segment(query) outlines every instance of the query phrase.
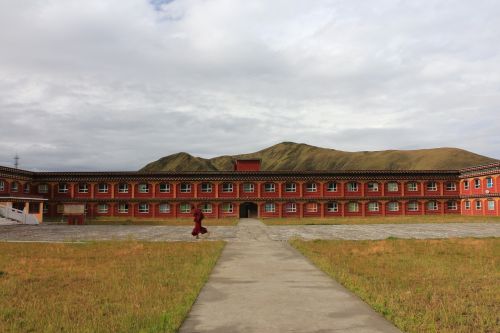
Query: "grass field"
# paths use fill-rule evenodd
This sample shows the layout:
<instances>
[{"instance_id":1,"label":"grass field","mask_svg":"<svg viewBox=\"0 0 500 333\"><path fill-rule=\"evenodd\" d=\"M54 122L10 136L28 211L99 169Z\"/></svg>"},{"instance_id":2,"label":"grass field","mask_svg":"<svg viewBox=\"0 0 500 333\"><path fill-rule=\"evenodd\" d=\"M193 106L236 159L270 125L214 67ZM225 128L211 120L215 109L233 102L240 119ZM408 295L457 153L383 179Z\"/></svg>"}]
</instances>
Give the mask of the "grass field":
<instances>
[{"instance_id":1,"label":"grass field","mask_svg":"<svg viewBox=\"0 0 500 333\"><path fill-rule=\"evenodd\" d=\"M175 332L188 312L215 263L223 247L223 242L175 243L130 242L108 242L72 244L14 243L0 243L0 332Z\"/></svg>"},{"instance_id":2,"label":"grass field","mask_svg":"<svg viewBox=\"0 0 500 333\"><path fill-rule=\"evenodd\" d=\"M428 223L456 223L465 222L469 223L480 222L500 222L500 217L471 216L451 215L441 215L439 216L426 215L422 216L406 216L384 217L344 217L322 218L265 218L260 220L269 225L306 225L351 224L393 224Z\"/></svg>"},{"instance_id":3,"label":"grass field","mask_svg":"<svg viewBox=\"0 0 500 333\"><path fill-rule=\"evenodd\" d=\"M309 258L324 271L359 296L405 332L499 332L500 323L500 239L483 239L415 240L353 241L291 241L292 245Z\"/></svg>"},{"instance_id":4,"label":"grass field","mask_svg":"<svg viewBox=\"0 0 500 333\"><path fill-rule=\"evenodd\" d=\"M193 218L163 219L152 219L134 218L106 217L98 217L100 218L87 219L85 224L96 225L157 225L180 226L193 226ZM232 226L236 225L239 220L238 218L223 218L219 219L203 219L203 225L210 226ZM46 219L45 222L61 222L61 218L57 219Z\"/></svg>"}]
</instances>

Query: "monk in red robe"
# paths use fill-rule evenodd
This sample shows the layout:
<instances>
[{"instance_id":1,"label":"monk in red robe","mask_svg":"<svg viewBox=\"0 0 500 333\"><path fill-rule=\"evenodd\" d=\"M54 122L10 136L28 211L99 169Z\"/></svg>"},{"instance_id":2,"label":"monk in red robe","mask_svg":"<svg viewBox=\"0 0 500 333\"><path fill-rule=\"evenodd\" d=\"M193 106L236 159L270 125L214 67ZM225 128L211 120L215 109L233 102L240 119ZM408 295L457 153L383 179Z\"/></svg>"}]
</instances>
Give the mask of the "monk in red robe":
<instances>
[{"instance_id":1,"label":"monk in red robe","mask_svg":"<svg viewBox=\"0 0 500 333\"><path fill-rule=\"evenodd\" d=\"M196 208L194 211L194 221L195 225L192 231L192 235L196 237L198 240L200 232L202 234L203 234L207 233L207 229L201 225L202 221L204 218L204 216L202 212L199 208Z\"/></svg>"}]
</instances>

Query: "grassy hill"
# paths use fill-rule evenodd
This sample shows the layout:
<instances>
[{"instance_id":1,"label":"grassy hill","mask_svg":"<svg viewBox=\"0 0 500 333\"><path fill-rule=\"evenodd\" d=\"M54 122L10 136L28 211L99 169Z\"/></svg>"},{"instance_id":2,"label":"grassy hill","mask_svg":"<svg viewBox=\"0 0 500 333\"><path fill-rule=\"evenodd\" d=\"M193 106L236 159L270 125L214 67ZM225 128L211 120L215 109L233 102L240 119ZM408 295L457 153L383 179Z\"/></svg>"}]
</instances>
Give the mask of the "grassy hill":
<instances>
[{"instance_id":1,"label":"grassy hill","mask_svg":"<svg viewBox=\"0 0 500 333\"><path fill-rule=\"evenodd\" d=\"M433 170L456 169L495 162L499 160L480 155L464 150L456 148L440 148L413 150L397 150L348 152L302 144L290 142L284 142L253 153L230 156L223 156L207 159L196 157L184 152L166 156L148 164L139 170L148 172L161 171L229 171L233 169L233 163L234 159L257 158L262 159L262 170L274 171L279 170L381 170L385 169L392 170Z\"/></svg>"}]
</instances>

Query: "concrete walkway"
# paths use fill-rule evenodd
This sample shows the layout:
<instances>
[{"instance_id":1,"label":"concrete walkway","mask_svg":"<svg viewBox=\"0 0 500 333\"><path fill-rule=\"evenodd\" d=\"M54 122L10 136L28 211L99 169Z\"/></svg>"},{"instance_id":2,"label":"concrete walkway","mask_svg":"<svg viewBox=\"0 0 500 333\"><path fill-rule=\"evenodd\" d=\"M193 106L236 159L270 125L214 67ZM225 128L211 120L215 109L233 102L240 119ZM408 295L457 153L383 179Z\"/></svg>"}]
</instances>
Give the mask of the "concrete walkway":
<instances>
[{"instance_id":1,"label":"concrete walkway","mask_svg":"<svg viewBox=\"0 0 500 333\"><path fill-rule=\"evenodd\" d=\"M273 241L267 233L268 229L260 221L252 219L244 219L240 221L236 237L240 241L228 242L207 283L202 290L189 315L180 330L181 333L209 332L227 333L278 332L400 332L396 328L359 299L322 272L285 242Z\"/></svg>"}]
</instances>

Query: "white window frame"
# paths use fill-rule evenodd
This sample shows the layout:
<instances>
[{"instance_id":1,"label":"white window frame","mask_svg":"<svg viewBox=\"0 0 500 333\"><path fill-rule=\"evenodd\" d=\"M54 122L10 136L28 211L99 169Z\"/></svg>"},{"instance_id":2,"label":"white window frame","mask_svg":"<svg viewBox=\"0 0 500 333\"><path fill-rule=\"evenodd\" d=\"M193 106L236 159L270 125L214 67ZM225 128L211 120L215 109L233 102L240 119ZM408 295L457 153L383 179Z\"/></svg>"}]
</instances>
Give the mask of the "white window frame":
<instances>
[{"instance_id":1,"label":"white window frame","mask_svg":"<svg viewBox=\"0 0 500 333\"><path fill-rule=\"evenodd\" d=\"M105 203L101 203L103 204L98 204L98 208L97 210L99 214L105 214L109 212L109 205Z\"/></svg>"},{"instance_id":2,"label":"white window frame","mask_svg":"<svg viewBox=\"0 0 500 333\"><path fill-rule=\"evenodd\" d=\"M452 200L448 201L447 202L447 210L458 210L458 206L456 201Z\"/></svg>"},{"instance_id":3,"label":"white window frame","mask_svg":"<svg viewBox=\"0 0 500 333\"><path fill-rule=\"evenodd\" d=\"M0 191L4 191L5 189L5 181L1 180L0 181Z\"/></svg>"},{"instance_id":4,"label":"white window frame","mask_svg":"<svg viewBox=\"0 0 500 333\"><path fill-rule=\"evenodd\" d=\"M486 187L489 188L493 188L494 184L493 178L491 177L487 177L486 180Z\"/></svg>"},{"instance_id":5,"label":"white window frame","mask_svg":"<svg viewBox=\"0 0 500 333\"><path fill-rule=\"evenodd\" d=\"M38 187L38 193L48 193L48 184L39 184Z\"/></svg>"},{"instance_id":6,"label":"white window frame","mask_svg":"<svg viewBox=\"0 0 500 333\"><path fill-rule=\"evenodd\" d=\"M337 192L338 190L338 186L337 182L329 182L327 185L327 192Z\"/></svg>"},{"instance_id":7,"label":"white window frame","mask_svg":"<svg viewBox=\"0 0 500 333\"><path fill-rule=\"evenodd\" d=\"M327 212L337 212L339 211L338 206L339 208L338 202L328 202L327 205Z\"/></svg>"},{"instance_id":8,"label":"white window frame","mask_svg":"<svg viewBox=\"0 0 500 333\"><path fill-rule=\"evenodd\" d=\"M293 193L296 192L297 186L297 184L292 182L288 182L290 183L285 183L285 192L289 193Z\"/></svg>"},{"instance_id":9,"label":"white window frame","mask_svg":"<svg viewBox=\"0 0 500 333\"><path fill-rule=\"evenodd\" d=\"M347 207L348 207L347 211L351 213L359 212L359 206L360 206L358 202L350 201L352 202L348 202Z\"/></svg>"},{"instance_id":10,"label":"white window frame","mask_svg":"<svg viewBox=\"0 0 500 333\"><path fill-rule=\"evenodd\" d=\"M463 182L464 186L464 190L468 190L470 187L469 181L467 180L466 180Z\"/></svg>"},{"instance_id":11,"label":"white window frame","mask_svg":"<svg viewBox=\"0 0 500 333\"><path fill-rule=\"evenodd\" d=\"M314 213L318 212L318 203L314 202L310 202L306 204L306 212L310 213Z\"/></svg>"},{"instance_id":12,"label":"white window frame","mask_svg":"<svg viewBox=\"0 0 500 333\"><path fill-rule=\"evenodd\" d=\"M427 210L431 211L435 211L439 209L439 206L437 201L433 200L432 201L428 201L427 204Z\"/></svg>"},{"instance_id":13,"label":"white window frame","mask_svg":"<svg viewBox=\"0 0 500 333\"><path fill-rule=\"evenodd\" d=\"M69 187L67 183L59 183L58 186L58 193L68 193L69 191Z\"/></svg>"},{"instance_id":14,"label":"white window frame","mask_svg":"<svg viewBox=\"0 0 500 333\"><path fill-rule=\"evenodd\" d=\"M492 211L496 210L495 209L495 201L493 200L487 200L487 210Z\"/></svg>"},{"instance_id":15,"label":"white window frame","mask_svg":"<svg viewBox=\"0 0 500 333\"><path fill-rule=\"evenodd\" d=\"M255 191L255 184L253 183L252 183L247 182L243 183L243 192L246 193L254 193Z\"/></svg>"},{"instance_id":16,"label":"white window frame","mask_svg":"<svg viewBox=\"0 0 500 333\"><path fill-rule=\"evenodd\" d=\"M297 204L293 202L289 202L285 204L285 212L288 213L293 213L297 212Z\"/></svg>"},{"instance_id":17,"label":"white window frame","mask_svg":"<svg viewBox=\"0 0 500 333\"><path fill-rule=\"evenodd\" d=\"M89 192L89 188L87 187L89 187L87 183L79 183L78 186L78 193L87 193Z\"/></svg>"},{"instance_id":18,"label":"white window frame","mask_svg":"<svg viewBox=\"0 0 500 333\"><path fill-rule=\"evenodd\" d=\"M379 190L379 184L376 182L370 182L367 184L367 188L368 192L378 192Z\"/></svg>"},{"instance_id":19,"label":"white window frame","mask_svg":"<svg viewBox=\"0 0 500 333\"><path fill-rule=\"evenodd\" d=\"M482 208L482 201L480 200L476 200L475 202L475 206L476 210L481 210Z\"/></svg>"},{"instance_id":20,"label":"white window frame","mask_svg":"<svg viewBox=\"0 0 500 333\"><path fill-rule=\"evenodd\" d=\"M393 212L397 212L401 209L400 208L399 202L395 201L392 201L388 202L388 207L387 205L388 211Z\"/></svg>"},{"instance_id":21,"label":"white window frame","mask_svg":"<svg viewBox=\"0 0 500 333\"><path fill-rule=\"evenodd\" d=\"M17 182L12 182L11 185L11 192L18 192L19 190L19 186Z\"/></svg>"},{"instance_id":22,"label":"white window frame","mask_svg":"<svg viewBox=\"0 0 500 333\"><path fill-rule=\"evenodd\" d=\"M29 183L25 183L24 186L24 190L23 188L24 193L30 193L30 185Z\"/></svg>"},{"instance_id":23,"label":"white window frame","mask_svg":"<svg viewBox=\"0 0 500 333\"><path fill-rule=\"evenodd\" d=\"M348 182L347 185L347 191L350 192L358 192L359 190L359 186L357 182Z\"/></svg>"},{"instance_id":24,"label":"white window frame","mask_svg":"<svg viewBox=\"0 0 500 333\"><path fill-rule=\"evenodd\" d=\"M162 193L170 193L171 191L171 185L168 183L160 183L159 186L159 192Z\"/></svg>"},{"instance_id":25,"label":"white window frame","mask_svg":"<svg viewBox=\"0 0 500 333\"><path fill-rule=\"evenodd\" d=\"M317 184L315 183L307 183L306 186L306 192L311 192L309 193L316 192L317 192Z\"/></svg>"},{"instance_id":26,"label":"white window frame","mask_svg":"<svg viewBox=\"0 0 500 333\"><path fill-rule=\"evenodd\" d=\"M149 184L147 183L139 183L138 186L138 193L143 193L141 194L149 193Z\"/></svg>"},{"instance_id":27,"label":"white window frame","mask_svg":"<svg viewBox=\"0 0 500 333\"><path fill-rule=\"evenodd\" d=\"M49 211L49 207L47 203L45 203L47 202L43 203L43 214L47 214Z\"/></svg>"},{"instance_id":28,"label":"white window frame","mask_svg":"<svg viewBox=\"0 0 500 333\"><path fill-rule=\"evenodd\" d=\"M107 183L99 183L98 186L98 193L108 193L109 189L109 187Z\"/></svg>"},{"instance_id":29,"label":"white window frame","mask_svg":"<svg viewBox=\"0 0 500 333\"><path fill-rule=\"evenodd\" d=\"M369 202L368 205L368 211L373 212L378 212L379 210L379 202Z\"/></svg>"},{"instance_id":30,"label":"white window frame","mask_svg":"<svg viewBox=\"0 0 500 333\"><path fill-rule=\"evenodd\" d=\"M183 213L191 213L191 205L188 203L181 203L179 209L180 212Z\"/></svg>"},{"instance_id":31,"label":"white window frame","mask_svg":"<svg viewBox=\"0 0 500 333\"><path fill-rule=\"evenodd\" d=\"M419 209L419 203L416 201L409 201L408 204L408 211L412 211L412 212L420 210Z\"/></svg>"},{"instance_id":32,"label":"white window frame","mask_svg":"<svg viewBox=\"0 0 500 333\"><path fill-rule=\"evenodd\" d=\"M233 213L234 211L234 205L231 203L223 203L222 206L222 212L225 213Z\"/></svg>"},{"instance_id":33,"label":"white window frame","mask_svg":"<svg viewBox=\"0 0 500 333\"><path fill-rule=\"evenodd\" d=\"M464 207L466 210L470 210L471 206L471 202L468 200L464 202Z\"/></svg>"},{"instance_id":34,"label":"white window frame","mask_svg":"<svg viewBox=\"0 0 500 333\"><path fill-rule=\"evenodd\" d=\"M276 192L276 184L274 183L269 183L269 182L264 184L264 191L267 193L272 193Z\"/></svg>"},{"instance_id":35,"label":"white window frame","mask_svg":"<svg viewBox=\"0 0 500 333\"><path fill-rule=\"evenodd\" d=\"M474 188L477 189L481 188L481 179L477 178L475 178L474 181Z\"/></svg>"},{"instance_id":36,"label":"white window frame","mask_svg":"<svg viewBox=\"0 0 500 333\"><path fill-rule=\"evenodd\" d=\"M455 182L447 182L446 185L446 190L449 191L456 191L457 187Z\"/></svg>"},{"instance_id":37,"label":"white window frame","mask_svg":"<svg viewBox=\"0 0 500 333\"><path fill-rule=\"evenodd\" d=\"M127 183L119 183L118 186L118 193L129 193L129 184Z\"/></svg>"},{"instance_id":38,"label":"white window frame","mask_svg":"<svg viewBox=\"0 0 500 333\"><path fill-rule=\"evenodd\" d=\"M150 209L150 207L149 203L139 203L138 209L138 213L142 214L146 214L149 213Z\"/></svg>"},{"instance_id":39,"label":"white window frame","mask_svg":"<svg viewBox=\"0 0 500 333\"><path fill-rule=\"evenodd\" d=\"M169 203L160 203L159 206L159 213L164 214L170 213L171 212L171 208Z\"/></svg>"},{"instance_id":40,"label":"white window frame","mask_svg":"<svg viewBox=\"0 0 500 333\"><path fill-rule=\"evenodd\" d=\"M212 193L213 189L213 187L212 183L207 182L203 182L201 185L201 192L204 193Z\"/></svg>"},{"instance_id":41,"label":"white window frame","mask_svg":"<svg viewBox=\"0 0 500 333\"><path fill-rule=\"evenodd\" d=\"M222 192L225 193L232 193L234 191L234 187L233 183L223 183L222 186Z\"/></svg>"},{"instance_id":42,"label":"white window frame","mask_svg":"<svg viewBox=\"0 0 500 333\"><path fill-rule=\"evenodd\" d=\"M417 182L411 182L407 183L407 191L410 192L414 192L418 191L418 186Z\"/></svg>"},{"instance_id":43,"label":"white window frame","mask_svg":"<svg viewBox=\"0 0 500 333\"><path fill-rule=\"evenodd\" d=\"M179 189L180 193L191 193L192 185L191 183L187 183L183 182L185 183L181 183Z\"/></svg>"},{"instance_id":44,"label":"white window frame","mask_svg":"<svg viewBox=\"0 0 500 333\"><path fill-rule=\"evenodd\" d=\"M438 188L437 183L438 182L430 181L426 184L427 191L437 191Z\"/></svg>"},{"instance_id":45,"label":"white window frame","mask_svg":"<svg viewBox=\"0 0 500 333\"><path fill-rule=\"evenodd\" d=\"M388 192L398 192L399 190L399 184L396 182L388 182L387 184L387 188Z\"/></svg>"},{"instance_id":46,"label":"white window frame","mask_svg":"<svg viewBox=\"0 0 500 333\"><path fill-rule=\"evenodd\" d=\"M213 209L212 207L213 207L211 203L204 203L201 205L201 209L203 213L212 213Z\"/></svg>"},{"instance_id":47,"label":"white window frame","mask_svg":"<svg viewBox=\"0 0 500 333\"><path fill-rule=\"evenodd\" d=\"M269 202L267 203L265 203L265 212L270 213L275 213L276 211L276 207L275 203Z\"/></svg>"},{"instance_id":48,"label":"white window frame","mask_svg":"<svg viewBox=\"0 0 500 333\"><path fill-rule=\"evenodd\" d=\"M121 214L125 214L129 212L129 204L127 203L119 203L118 208L118 213Z\"/></svg>"}]
</instances>

